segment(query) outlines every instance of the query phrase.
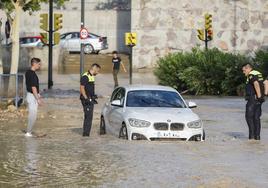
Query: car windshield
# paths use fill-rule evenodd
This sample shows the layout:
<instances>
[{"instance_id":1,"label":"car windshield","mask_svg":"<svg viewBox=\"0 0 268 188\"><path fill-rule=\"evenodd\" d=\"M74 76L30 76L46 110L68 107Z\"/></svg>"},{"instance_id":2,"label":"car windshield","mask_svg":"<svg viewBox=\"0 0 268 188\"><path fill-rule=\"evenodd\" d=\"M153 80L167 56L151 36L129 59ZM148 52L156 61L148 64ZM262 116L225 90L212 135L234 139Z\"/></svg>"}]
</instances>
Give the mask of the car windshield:
<instances>
[{"instance_id":1,"label":"car windshield","mask_svg":"<svg viewBox=\"0 0 268 188\"><path fill-rule=\"evenodd\" d=\"M175 92L170 91L154 90L138 90L136 91L132 91L128 92L127 97L127 101L126 106L129 107L156 107L175 108L186 108L186 106L179 94Z\"/></svg>"}]
</instances>

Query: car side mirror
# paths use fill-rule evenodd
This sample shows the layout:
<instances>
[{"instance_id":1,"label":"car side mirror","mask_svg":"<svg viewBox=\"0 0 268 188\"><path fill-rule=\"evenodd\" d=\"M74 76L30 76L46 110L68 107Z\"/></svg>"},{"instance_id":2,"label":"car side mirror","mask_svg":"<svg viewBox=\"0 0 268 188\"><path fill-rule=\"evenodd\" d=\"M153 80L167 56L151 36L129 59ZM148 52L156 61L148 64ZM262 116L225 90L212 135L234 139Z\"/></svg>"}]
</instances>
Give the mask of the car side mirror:
<instances>
[{"instance_id":1,"label":"car side mirror","mask_svg":"<svg viewBox=\"0 0 268 188\"><path fill-rule=\"evenodd\" d=\"M191 102L188 103L188 107L191 108L196 108L197 106L198 105L194 102L189 101Z\"/></svg>"},{"instance_id":2,"label":"car side mirror","mask_svg":"<svg viewBox=\"0 0 268 188\"><path fill-rule=\"evenodd\" d=\"M116 100L112 101L111 105L114 106L123 107L120 100Z\"/></svg>"}]
</instances>

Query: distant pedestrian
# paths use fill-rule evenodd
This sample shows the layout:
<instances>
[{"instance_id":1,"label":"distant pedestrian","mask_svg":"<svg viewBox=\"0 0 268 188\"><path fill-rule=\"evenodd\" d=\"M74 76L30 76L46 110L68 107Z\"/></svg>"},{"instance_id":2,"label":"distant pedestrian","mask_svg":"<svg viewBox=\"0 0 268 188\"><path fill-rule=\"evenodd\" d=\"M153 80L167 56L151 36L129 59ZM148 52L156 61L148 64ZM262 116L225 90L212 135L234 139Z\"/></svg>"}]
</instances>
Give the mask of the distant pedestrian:
<instances>
[{"instance_id":1,"label":"distant pedestrian","mask_svg":"<svg viewBox=\"0 0 268 188\"><path fill-rule=\"evenodd\" d=\"M245 115L249 130L249 139L252 140L250 139L260 140L260 138L261 124L260 119L262 112L261 106L264 101L264 86L263 81L264 81L263 77L261 73L255 70L253 70L253 66L248 63L242 66L242 68L243 72L247 78L246 85L246 98L247 102L246 107L246 111Z\"/></svg>"},{"instance_id":2,"label":"distant pedestrian","mask_svg":"<svg viewBox=\"0 0 268 188\"><path fill-rule=\"evenodd\" d=\"M128 72L127 71L121 59L118 55L118 52L117 51L113 51L113 56L112 60L113 72L114 84L114 88L118 87L118 74L120 70L120 65L122 65L122 67L124 71L124 72Z\"/></svg>"},{"instance_id":3,"label":"distant pedestrian","mask_svg":"<svg viewBox=\"0 0 268 188\"><path fill-rule=\"evenodd\" d=\"M93 64L89 70L85 73L82 76L80 82L80 99L83 107L84 113L83 133L83 136L90 136L90 133L92 124L93 116L94 104L98 103L97 102L96 100L95 89L95 77L99 72L101 68L100 65L96 64Z\"/></svg>"},{"instance_id":4,"label":"distant pedestrian","mask_svg":"<svg viewBox=\"0 0 268 188\"><path fill-rule=\"evenodd\" d=\"M41 60L38 58L32 58L31 61L31 68L28 70L27 70L25 75L26 83L27 94L26 98L28 105L28 124L25 136L30 137L32 137L32 131L35 124L37 118L38 106L43 104L39 90L39 80L37 74L36 76L36 71L40 69L41 65Z\"/></svg>"}]
</instances>

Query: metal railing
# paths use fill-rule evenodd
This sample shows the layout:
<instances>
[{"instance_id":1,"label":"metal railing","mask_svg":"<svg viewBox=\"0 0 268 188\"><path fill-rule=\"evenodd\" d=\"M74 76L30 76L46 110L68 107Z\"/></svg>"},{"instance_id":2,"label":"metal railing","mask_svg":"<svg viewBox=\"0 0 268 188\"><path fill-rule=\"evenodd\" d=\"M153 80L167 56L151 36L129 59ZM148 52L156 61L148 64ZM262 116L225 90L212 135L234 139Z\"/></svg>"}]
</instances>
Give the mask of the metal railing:
<instances>
[{"instance_id":1,"label":"metal railing","mask_svg":"<svg viewBox=\"0 0 268 188\"><path fill-rule=\"evenodd\" d=\"M16 108L18 108L18 104L19 100L24 99L24 75L22 74L0 74L0 101L2 101L10 99L14 100Z\"/></svg>"}]
</instances>

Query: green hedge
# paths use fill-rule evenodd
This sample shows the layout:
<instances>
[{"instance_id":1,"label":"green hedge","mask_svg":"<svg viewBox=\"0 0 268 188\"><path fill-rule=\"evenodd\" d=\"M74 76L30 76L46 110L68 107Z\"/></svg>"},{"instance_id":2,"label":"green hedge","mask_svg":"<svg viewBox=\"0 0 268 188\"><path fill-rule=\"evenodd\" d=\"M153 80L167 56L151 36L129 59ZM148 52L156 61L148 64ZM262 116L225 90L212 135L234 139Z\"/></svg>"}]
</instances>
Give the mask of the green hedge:
<instances>
[{"instance_id":1,"label":"green hedge","mask_svg":"<svg viewBox=\"0 0 268 188\"><path fill-rule=\"evenodd\" d=\"M252 60L244 55L238 54L226 53L216 49L202 50L199 48L193 48L191 52L180 52L168 55L159 59L155 73L161 85L168 85L182 92L187 90L189 94L204 95L235 95L240 94L244 87L245 78L241 71L241 67L244 63L251 62L252 64ZM268 72L268 53L264 51L258 51L253 62L259 70L265 70L265 76Z\"/></svg>"}]
</instances>

